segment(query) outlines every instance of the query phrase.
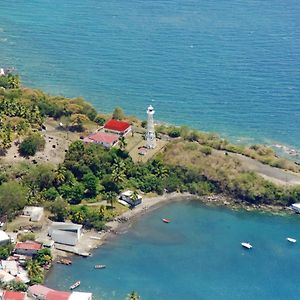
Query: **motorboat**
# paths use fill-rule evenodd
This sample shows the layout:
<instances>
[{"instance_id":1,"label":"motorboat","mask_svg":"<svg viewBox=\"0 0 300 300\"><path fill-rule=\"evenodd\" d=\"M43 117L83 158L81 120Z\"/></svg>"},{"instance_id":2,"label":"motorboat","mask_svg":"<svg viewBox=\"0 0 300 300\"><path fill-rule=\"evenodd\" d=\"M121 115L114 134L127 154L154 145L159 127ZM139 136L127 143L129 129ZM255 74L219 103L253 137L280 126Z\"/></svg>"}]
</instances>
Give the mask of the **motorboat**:
<instances>
[{"instance_id":1,"label":"motorboat","mask_svg":"<svg viewBox=\"0 0 300 300\"><path fill-rule=\"evenodd\" d=\"M73 290L78 287L81 283L80 281L76 281L73 285L70 286L70 290Z\"/></svg>"},{"instance_id":2,"label":"motorboat","mask_svg":"<svg viewBox=\"0 0 300 300\"><path fill-rule=\"evenodd\" d=\"M164 218L161 220L165 223L170 223L172 221L170 219Z\"/></svg>"},{"instance_id":3,"label":"motorboat","mask_svg":"<svg viewBox=\"0 0 300 300\"><path fill-rule=\"evenodd\" d=\"M241 244L244 248L249 249L253 248L252 247L252 245L250 243L246 242L242 242Z\"/></svg>"},{"instance_id":4,"label":"motorboat","mask_svg":"<svg viewBox=\"0 0 300 300\"><path fill-rule=\"evenodd\" d=\"M106 268L106 265L95 265L94 268L97 269L102 269Z\"/></svg>"},{"instance_id":5,"label":"motorboat","mask_svg":"<svg viewBox=\"0 0 300 300\"><path fill-rule=\"evenodd\" d=\"M296 243L296 239L295 239L288 237L287 240L288 241L292 243Z\"/></svg>"}]
</instances>

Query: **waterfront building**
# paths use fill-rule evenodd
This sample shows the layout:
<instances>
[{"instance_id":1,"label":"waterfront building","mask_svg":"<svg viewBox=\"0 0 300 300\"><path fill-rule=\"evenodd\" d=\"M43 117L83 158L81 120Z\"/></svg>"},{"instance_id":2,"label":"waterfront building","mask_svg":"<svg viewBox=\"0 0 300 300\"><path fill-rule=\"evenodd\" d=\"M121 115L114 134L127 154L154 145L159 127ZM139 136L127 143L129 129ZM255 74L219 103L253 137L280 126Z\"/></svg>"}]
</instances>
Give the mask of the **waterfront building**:
<instances>
[{"instance_id":1,"label":"waterfront building","mask_svg":"<svg viewBox=\"0 0 300 300\"><path fill-rule=\"evenodd\" d=\"M54 290L42 285L33 285L28 288L28 295L34 299L41 300L92 300L92 293L78 292L68 292L58 291Z\"/></svg>"},{"instance_id":2,"label":"waterfront building","mask_svg":"<svg viewBox=\"0 0 300 300\"><path fill-rule=\"evenodd\" d=\"M136 195L136 199L134 199L134 192L130 190L126 190L128 191L125 191L120 194L120 198L121 200L126 202L127 203L131 206L135 206L141 203L142 201L142 197L140 195Z\"/></svg>"},{"instance_id":3,"label":"waterfront building","mask_svg":"<svg viewBox=\"0 0 300 300\"><path fill-rule=\"evenodd\" d=\"M35 299L44 300L47 294L51 291L53 291L53 289L51 289L45 286L41 285L31 285L33 286L29 286L28 291L28 295L33 298Z\"/></svg>"},{"instance_id":4,"label":"waterfront building","mask_svg":"<svg viewBox=\"0 0 300 300\"><path fill-rule=\"evenodd\" d=\"M9 291L5 290L0 298L2 300L26 300L27 298L27 296L25 292L21 292Z\"/></svg>"},{"instance_id":5,"label":"waterfront building","mask_svg":"<svg viewBox=\"0 0 300 300\"><path fill-rule=\"evenodd\" d=\"M66 292L51 290L53 291L49 291L46 295L45 300L69 300L70 297L72 293L70 292Z\"/></svg>"},{"instance_id":6,"label":"waterfront building","mask_svg":"<svg viewBox=\"0 0 300 300\"><path fill-rule=\"evenodd\" d=\"M81 233L82 225L72 223L58 222L53 222L50 226L48 230L48 233L51 238L57 243L66 245L75 246L80 238L81 237Z\"/></svg>"},{"instance_id":7,"label":"waterfront building","mask_svg":"<svg viewBox=\"0 0 300 300\"><path fill-rule=\"evenodd\" d=\"M154 121L153 116L155 112L153 107L150 105L147 110L147 116L148 116L147 120L147 124L146 143L146 147L150 149L154 149L156 146L156 138L155 134Z\"/></svg>"},{"instance_id":8,"label":"waterfront building","mask_svg":"<svg viewBox=\"0 0 300 300\"><path fill-rule=\"evenodd\" d=\"M128 134L132 129L130 124L126 122L113 119L111 119L103 127L105 132L109 133L116 134L119 136L124 136Z\"/></svg>"},{"instance_id":9,"label":"waterfront building","mask_svg":"<svg viewBox=\"0 0 300 300\"><path fill-rule=\"evenodd\" d=\"M28 242L17 242L14 251L17 254L32 256L38 253L38 251L42 249L42 245L39 243L34 242L30 241L26 241Z\"/></svg>"},{"instance_id":10,"label":"waterfront building","mask_svg":"<svg viewBox=\"0 0 300 300\"><path fill-rule=\"evenodd\" d=\"M84 142L87 143L91 143L100 144L107 148L113 147L114 146L118 143L119 139L119 135L105 132L96 132L83 139Z\"/></svg>"},{"instance_id":11,"label":"waterfront building","mask_svg":"<svg viewBox=\"0 0 300 300\"><path fill-rule=\"evenodd\" d=\"M296 213L300 213L300 203L294 203L293 205L292 203L292 208Z\"/></svg>"}]
</instances>

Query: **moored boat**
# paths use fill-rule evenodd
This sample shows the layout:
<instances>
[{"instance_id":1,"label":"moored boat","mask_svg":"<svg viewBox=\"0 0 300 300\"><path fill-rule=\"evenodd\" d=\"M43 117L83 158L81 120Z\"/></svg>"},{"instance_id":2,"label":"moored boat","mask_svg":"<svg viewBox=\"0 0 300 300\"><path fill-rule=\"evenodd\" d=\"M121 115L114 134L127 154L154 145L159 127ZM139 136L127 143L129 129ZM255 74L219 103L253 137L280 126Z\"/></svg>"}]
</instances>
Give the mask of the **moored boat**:
<instances>
[{"instance_id":1,"label":"moored boat","mask_svg":"<svg viewBox=\"0 0 300 300\"><path fill-rule=\"evenodd\" d=\"M164 218L161 220L165 223L170 223L172 221L170 219Z\"/></svg>"},{"instance_id":2,"label":"moored boat","mask_svg":"<svg viewBox=\"0 0 300 300\"><path fill-rule=\"evenodd\" d=\"M80 281L76 281L73 285L70 286L70 290L73 290L79 286L81 282Z\"/></svg>"},{"instance_id":3,"label":"moored boat","mask_svg":"<svg viewBox=\"0 0 300 300\"><path fill-rule=\"evenodd\" d=\"M287 240L288 241L292 243L296 243L296 239L295 239L288 237Z\"/></svg>"},{"instance_id":4,"label":"moored boat","mask_svg":"<svg viewBox=\"0 0 300 300\"><path fill-rule=\"evenodd\" d=\"M106 265L95 265L94 268L97 269L102 269L106 268Z\"/></svg>"},{"instance_id":5,"label":"moored boat","mask_svg":"<svg viewBox=\"0 0 300 300\"><path fill-rule=\"evenodd\" d=\"M246 242L242 242L241 244L244 248L249 249L253 248L252 247L252 245L251 244Z\"/></svg>"}]
</instances>

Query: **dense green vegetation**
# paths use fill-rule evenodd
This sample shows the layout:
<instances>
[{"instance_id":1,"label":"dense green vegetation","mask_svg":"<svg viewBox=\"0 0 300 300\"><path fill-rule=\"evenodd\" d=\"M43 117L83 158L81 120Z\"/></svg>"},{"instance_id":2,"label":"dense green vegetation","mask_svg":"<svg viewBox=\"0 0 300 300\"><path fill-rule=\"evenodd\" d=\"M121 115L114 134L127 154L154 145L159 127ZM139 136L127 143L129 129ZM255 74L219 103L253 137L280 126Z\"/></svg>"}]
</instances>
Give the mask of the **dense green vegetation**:
<instances>
[{"instance_id":1,"label":"dense green vegetation","mask_svg":"<svg viewBox=\"0 0 300 300\"><path fill-rule=\"evenodd\" d=\"M109 150L94 144L85 145L80 139L70 145L63 163L57 166L49 164L34 165L27 163L8 165L0 164L0 215L11 219L26 205L42 205L48 208L54 220L61 221L69 219L88 228L102 229L107 221L114 217L117 197L122 190L129 189L143 193L188 192L199 195L224 192L248 202L257 204L262 203L287 205L298 200L300 196L300 187L284 187L273 184L254 173L247 172L242 168L238 159L223 153L230 152L243 154L270 165L299 172L299 166L289 161L277 157L272 149L261 145L245 146L234 145L214 134L207 134L184 126L178 127L161 125L157 127L158 136L167 135L172 139L165 151L146 163L134 163L126 150L126 139L120 139L119 149L113 148ZM44 121L51 117L61 123L59 129L82 132L89 123L103 125L108 116L97 113L93 107L80 98L71 99L50 96L38 90L20 88L19 84L3 85L0 91L0 149L3 154L15 140L19 143L19 152L24 156L31 156L44 147L45 142L38 131L45 129ZM124 119L124 111L120 108L115 108L112 117L116 119ZM146 127L146 122L140 122L132 117L134 123ZM108 204L102 205L105 199ZM92 202L98 205L91 206Z\"/></svg>"}]
</instances>

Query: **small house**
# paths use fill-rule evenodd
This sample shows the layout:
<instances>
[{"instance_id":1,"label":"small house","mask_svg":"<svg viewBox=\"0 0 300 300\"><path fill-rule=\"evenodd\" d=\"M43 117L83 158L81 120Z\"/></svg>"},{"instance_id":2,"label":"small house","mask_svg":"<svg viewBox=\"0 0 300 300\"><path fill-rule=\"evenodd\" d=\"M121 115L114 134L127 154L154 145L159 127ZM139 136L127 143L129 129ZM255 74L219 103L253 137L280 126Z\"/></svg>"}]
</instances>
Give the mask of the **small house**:
<instances>
[{"instance_id":1,"label":"small house","mask_svg":"<svg viewBox=\"0 0 300 300\"><path fill-rule=\"evenodd\" d=\"M55 291L54 290L42 285L31 285L33 286L29 286L28 291L28 295L34 299L43 300L45 299L47 294L51 291Z\"/></svg>"},{"instance_id":2,"label":"small house","mask_svg":"<svg viewBox=\"0 0 300 300\"><path fill-rule=\"evenodd\" d=\"M47 293L45 298L43 299L48 300L69 300L70 295L71 297L71 292L65 292L52 290Z\"/></svg>"},{"instance_id":3,"label":"small house","mask_svg":"<svg viewBox=\"0 0 300 300\"><path fill-rule=\"evenodd\" d=\"M14 260L2 260L1 263L2 269L6 272L14 276L16 276L18 273L18 263Z\"/></svg>"},{"instance_id":4,"label":"small house","mask_svg":"<svg viewBox=\"0 0 300 300\"><path fill-rule=\"evenodd\" d=\"M107 148L113 147L114 146L118 143L119 139L119 135L105 132L97 132L90 135L82 140L86 143L91 143L100 144Z\"/></svg>"},{"instance_id":5,"label":"small house","mask_svg":"<svg viewBox=\"0 0 300 300\"><path fill-rule=\"evenodd\" d=\"M15 277L7 272L3 270L0 270L0 282L7 283L11 282L11 281L15 280Z\"/></svg>"},{"instance_id":6,"label":"small house","mask_svg":"<svg viewBox=\"0 0 300 300\"><path fill-rule=\"evenodd\" d=\"M23 214L24 216L28 216L30 217L30 221L35 222L36 222L40 221L44 214L44 209L43 207L27 206L23 209Z\"/></svg>"},{"instance_id":7,"label":"small house","mask_svg":"<svg viewBox=\"0 0 300 300\"><path fill-rule=\"evenodd\" d=\"M10 238L7 233L1 230L0 231L0 245L4 245L10 242Z\"/></svg>"},{"instance_id":8,"label":"small house","mask_svg":"<svg viewBox=\"0 0 300 300\"><path fill-rule=\"evenodd\" d=\"M300 213L300 203L294 203L293 205L292 203L292 208L296 213Z\"/></svg>"},{"instance_id":9,"label":"small house","mask_svg":"<svg viewBox=\"0 0 300 300\"><path fill-rule=\"evenodd\" d=\"M5 300L26 300L27 298L27 296L25 292L6 291L4 291L3 294L2 299Z\"/></svg>"},{"instance_id":10,"label":"small house","mask_svg":"<svg viewBox=\"0 0 300 300\"><path fill-rule=\"evenodd\" d=\"M127 190L120 194L120 198L121 200L126 202L132 206L135 206L141 203L142 201L142 197L134 192L130 190Z\"/></svg>"},{"instance_id":11,"label":"small house","mask_svg":"<svg viewBox=\"0 0 300 300\"><path fill-rule=\"evenodd\" d=\"M113 119L110 119L104 126L104 131L108 133L111 133L116 134L119 136L124 136L128 134L132 129L130 124L126 122Z\"/></svg>"},{"instance_id":12,"label":"small house","mask_svg":"<svg viewBox=\"0 0 300 300\"><path fill-rule=\"evenodd\" d=\"M18 254L30 256L36 255L38 252L38 251L42 249L42 245L39 243L28 241L26 242L17 242L14 251L17 255Z\"/></svg>"}]
</instances>

